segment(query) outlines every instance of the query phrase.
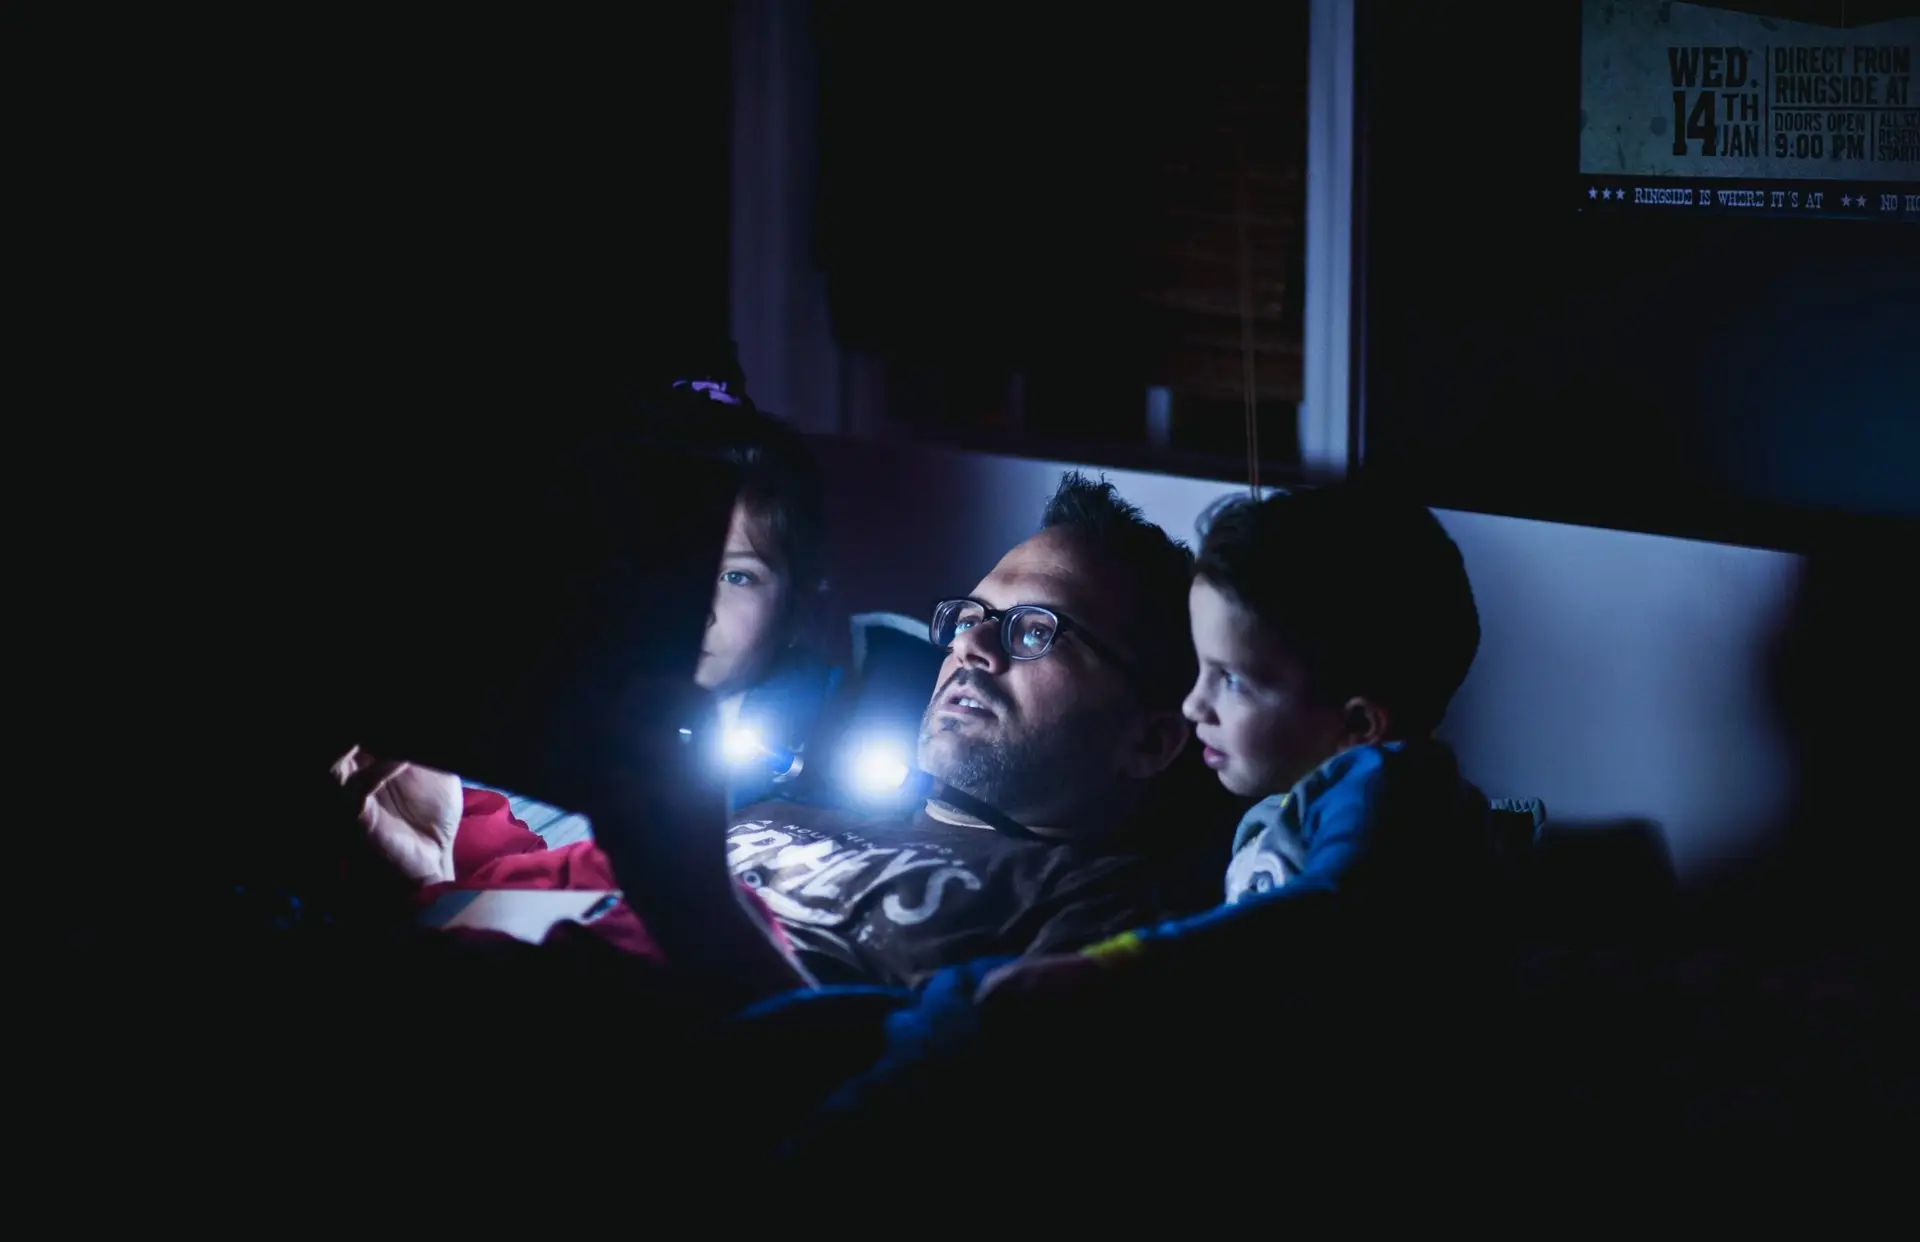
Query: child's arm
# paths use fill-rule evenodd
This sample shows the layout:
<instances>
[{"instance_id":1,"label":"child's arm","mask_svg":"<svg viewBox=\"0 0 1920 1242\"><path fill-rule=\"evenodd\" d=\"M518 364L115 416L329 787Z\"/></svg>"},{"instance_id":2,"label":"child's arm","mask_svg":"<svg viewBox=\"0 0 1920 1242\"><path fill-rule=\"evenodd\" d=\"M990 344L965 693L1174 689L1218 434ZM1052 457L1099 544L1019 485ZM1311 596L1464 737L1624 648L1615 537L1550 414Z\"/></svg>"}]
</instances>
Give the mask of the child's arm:
<instances>
[{"instance_id":1,"label":"child's arm","mask_svg":"<svg viewBox=\"0 0 1920 1242\"><path fill-rule=\"evenodd\" d=\"M1459 852L1491 847L1460 832L1463 813L1471 815L1474 795L1463 786L1450 753L1440 746L1365 746L1341 754L1299 784L1274 825L1242 844L1235 863L1259 862L1258 855L1277 834L1305 842L1305 856L1281 886L1263 893L1229 893L1228 903L1191 918L1162 924L1088 947L1095 959L1117 964L1141 955L1170 956L1213 966L1230 942L1241 945L1253 960L1299 955L1305 946L1289 926L1337 908L1340 913L1404 913L1402 907L1438 895L1462 860Z\"/></svg>"},{"instance_id":2,"label":"child's arm","mask_svg":"<svg viewBox=\"0 0 1920 1242\"><path fill-rule=\"evenodd\" d=\"M1049 992L1089 985L1108 973L1171 972L1196 982L1201 971L1212 974L1267 970L1310 954L1326 957L1326 935L1347 936L1366 926L1391 927L1396 920L1362 922L1346 917L1357 911L1390 909L1448 883L1449 849L1468 848L1445 822L1462 814L1463 797L1457 771L1445 750L1366 747L1339 756L1298 787L1283 814L1293 819L1285 828L1306 842L1305 859L1280 887L1260 895L1246 895L1200 915L1130 931L1086 947L1079 954L1028 959L998 972L983 983L982 999L994 992ZM1266 833L1244 842L1237 859L1262 849Z\"/></svg>"}]
</instances>

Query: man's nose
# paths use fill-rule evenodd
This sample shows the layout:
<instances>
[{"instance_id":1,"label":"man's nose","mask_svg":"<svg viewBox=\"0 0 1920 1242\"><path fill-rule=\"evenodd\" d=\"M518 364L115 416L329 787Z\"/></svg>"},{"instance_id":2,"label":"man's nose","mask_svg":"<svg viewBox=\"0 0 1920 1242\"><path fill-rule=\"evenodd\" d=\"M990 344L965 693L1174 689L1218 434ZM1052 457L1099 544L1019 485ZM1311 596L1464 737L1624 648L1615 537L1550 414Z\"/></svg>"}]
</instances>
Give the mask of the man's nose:
<instances>
[{"instance_id":1,"label":"man's nose","mask_svg":"<svg viewBox=\"0 0 1920 1242\"><path fill-rule=\"evenodd\" d=\"M1009 658L1002 647L997 626L989 623L974 626L955 635L952 644L952 652L963 666L980 669L995 674L1004 672Z\"/></svg>"}]
</instances>

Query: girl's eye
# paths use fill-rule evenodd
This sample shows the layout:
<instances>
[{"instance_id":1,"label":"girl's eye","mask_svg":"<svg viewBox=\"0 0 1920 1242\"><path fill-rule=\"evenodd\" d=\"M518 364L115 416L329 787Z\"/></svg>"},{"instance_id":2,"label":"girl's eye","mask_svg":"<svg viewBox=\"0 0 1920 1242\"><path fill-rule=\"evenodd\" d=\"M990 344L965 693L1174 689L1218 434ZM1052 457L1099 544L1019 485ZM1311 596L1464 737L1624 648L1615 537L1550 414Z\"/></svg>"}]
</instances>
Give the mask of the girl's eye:
<instances>
[{"instance_id":1,"label":"girl's eye","mask_svg":"<svg viewBox=\"0 0 1920 1242\"><path fill-rule=\"evenodd\" d=\"M721 582L738 587L751 586L756 580L750 572L735 569L724 571L721 576Z\"/></svg>"},{"instance_id":2,"label":"girl's eye","mask_svg":"<svg viewBox=\"0 0 1920 1242\"><path fill-rule=\"evenodd\" d=\"M1241 683L1238 677L1230 672L1222 671L1221 676L1223 686L1230 692L1238 693L1241 688Z\"/></svg>"}]
</instances>

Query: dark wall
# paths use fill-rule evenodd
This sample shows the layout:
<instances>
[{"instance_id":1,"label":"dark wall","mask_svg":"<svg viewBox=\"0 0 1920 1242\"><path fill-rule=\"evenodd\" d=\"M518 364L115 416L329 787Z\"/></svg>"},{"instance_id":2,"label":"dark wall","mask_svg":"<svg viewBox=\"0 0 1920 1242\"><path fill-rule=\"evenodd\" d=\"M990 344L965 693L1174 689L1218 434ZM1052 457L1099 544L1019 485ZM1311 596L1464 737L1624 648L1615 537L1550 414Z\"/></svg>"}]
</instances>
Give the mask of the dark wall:
<instances>
[{"instance_id":1,"label":"dark wall","mask_svg":"<svg viewBox=\"0 0 1920 1242\"><path fill-rule=\"evenodd\" d=\"M686 341L727 337L729 65L727 5L690 5L588 19L406 15L351 22L266 21L248 32L247 53L182 69L197 95L166 147L177 192L153 204L192 237L195 294L232 282L208 307L257 344L224 351L223 365L259 363L266 395L293 394L323 378L341 381L367 415L469 410L494 360L546 351L579 358L591 342L633 376Z\"/></svg>"},{"instance_id":2,"label":"dark wall","mask_svg":"<svg viewBox=\"0 0 1920 1242\"><path fill-rule=\"evenodd\" d=\"M1811 538L1826 511L1920 517L1920 273L1920 229L1852 222L1675 217L1597 218L1576 214L1579 4L1532 6L1509 22L1466 19L1452 6L1363 4L1361 45L1364 254L1364 446L1368 467L1412 480L1434 504L1786 546Z\"/></svg>"}]
</instances>

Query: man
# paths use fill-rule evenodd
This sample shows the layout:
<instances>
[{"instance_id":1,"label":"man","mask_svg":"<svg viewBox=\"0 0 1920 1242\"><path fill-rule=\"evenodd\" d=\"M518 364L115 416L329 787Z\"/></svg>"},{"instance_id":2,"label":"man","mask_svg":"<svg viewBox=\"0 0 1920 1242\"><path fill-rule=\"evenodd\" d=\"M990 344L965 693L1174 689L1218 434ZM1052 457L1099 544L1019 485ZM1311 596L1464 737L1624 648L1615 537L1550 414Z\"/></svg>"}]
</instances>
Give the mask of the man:
<instances>
[{"instance_id":1,"label":"man","mask_svg":"<svg viewBox=\"0 0 1920 1242\"><path fill-rule=\"evenodd\" d=\"M981 956L1069 949L1159 917L1189 913L1211 903L1224 856L1224 833L1194 831L1155 810L1190 739L1179 705L1195 671L1185 612L1192 555L1104 484L1070 472L1046 507L1038 533L1015 548L966 596L936 608L932 636L949 650L919 732L918 766L929 775L1026 827L1039 841L1018 839L938 798L906 815L864 816L813 806L771 804L745 810L727 832L727 866L776 919L806 970L819 981L905 984L943 966ZM551 850L494 806L474 807L454 835L429 831L441 865L412 871L422 883L448 879L458 888L616 889L608 861L591 840ZM414 825L404 815L370 819L369 830L390 856L403 856Z\"/></svg>"},{"instance_id":2,"label":"man","mask_svg":"<svg viewBox=\"0 0 1920 1242\"><path fill-rule=\"evenodd\" d=\"M1177 710L1194 665L1181 602L1192 556L1104 484L1070 472L1044 511L1040 532L1010 551L968 595L936 606L931 635L948 652L919 731L919 769L1024 826L1043 843L1020 842L938 796L908 815L866 820L788 804L751 809L729 832L728 864L771 910L821 980L906 983L943 965L997 952L1019 954L1086 943L1139 909L1188 907L1204 899L1207 841L1141 812L1188 745L1190 731Z\"/></svg>"}]
</instances>

